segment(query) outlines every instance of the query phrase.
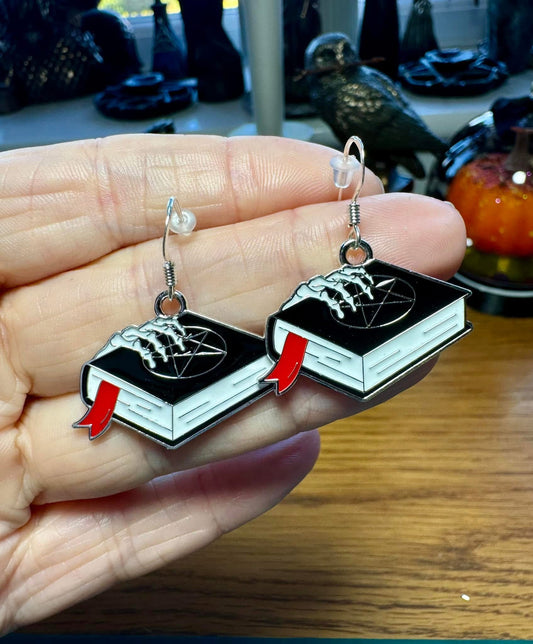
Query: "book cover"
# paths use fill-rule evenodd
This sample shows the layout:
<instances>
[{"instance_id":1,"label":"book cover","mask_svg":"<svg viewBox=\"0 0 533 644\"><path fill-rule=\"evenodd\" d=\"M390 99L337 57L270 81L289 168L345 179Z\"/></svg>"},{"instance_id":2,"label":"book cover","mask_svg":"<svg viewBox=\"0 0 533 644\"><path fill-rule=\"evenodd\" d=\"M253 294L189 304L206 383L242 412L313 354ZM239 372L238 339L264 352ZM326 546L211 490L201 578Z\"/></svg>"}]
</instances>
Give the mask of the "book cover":
<instances>
[{"instance_id":1,"label":"book cover","mask_svg":"<svg viewBox=\"0 0 533 644\"><path fill-rule=\"evenodd\" d=\"M266 333L267 352L277 365L265 381L276 383L278 393L282 393L291 386L299 372L333 388L363 400L368 399L454 342L472 329L466 318L465 298L470 294L466 289L377 260L372 259L359 266L345 265L325 276L317 276L299 285L294 293L267 322Z\"/></svg>"},{"instance_id":2,"label":"book cover","mask_svg":"<svg viewBox=\"0 0 533 644\"><path fill-rule=\"evenodd\" d=\"M81 397L90 410L76 426L90 428L90 438L97 438L114 420L145 434L169 447L177 447L267 393L272 388L261 380L273 365L266 354L264 339L260 337L197 314L187 311L175 317L158 317L139 326L130 326L112 336L104 347L83 367L81 375Z\"/></svg>"}]
</instances>

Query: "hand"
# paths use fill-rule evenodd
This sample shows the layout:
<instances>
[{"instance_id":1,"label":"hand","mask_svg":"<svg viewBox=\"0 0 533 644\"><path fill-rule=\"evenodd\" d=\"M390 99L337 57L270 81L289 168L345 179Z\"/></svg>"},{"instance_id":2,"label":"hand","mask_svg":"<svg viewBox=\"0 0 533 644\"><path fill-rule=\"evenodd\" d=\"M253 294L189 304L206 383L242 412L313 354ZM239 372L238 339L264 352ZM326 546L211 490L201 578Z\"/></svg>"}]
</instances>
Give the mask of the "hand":
<instances>
[{"instance_id":1,"label":"hand","mask_svg":"<svg viewBox=\"0 0 533 644\"><path fill-rule=\"evenodd\" d=\"M85 411L78 393L80 366L100 349L116 330L151 319L155 297L163 288L161 246L167 198L173 194L196 214L200 228L187 239L171 235L168 254L175 260L178 288L186 295L189 309L260 334L266 321L301 281L338 267L338 250L346 235L346 206L337 202L329 166L331 149L282 139L141 135L7 152L0 156L0 278L2 282L0 364L0 502L1 633L38 620L122 580L144 574L200 547L267 510L291 490L312 467L319 448L315 428L366 406L303 378L283 399L270 395L177 450L170 451L116 424L100 440L89 442L86 430L70 427ZM451 206L420 196L382 194L378 181L369 173L361 202L363 236L371 243L376 257L441 278L450 277L460 263L465 245L463 222ZM425 374L425 367L379 398L389 397Z\"/></svg>"}]
</instances>

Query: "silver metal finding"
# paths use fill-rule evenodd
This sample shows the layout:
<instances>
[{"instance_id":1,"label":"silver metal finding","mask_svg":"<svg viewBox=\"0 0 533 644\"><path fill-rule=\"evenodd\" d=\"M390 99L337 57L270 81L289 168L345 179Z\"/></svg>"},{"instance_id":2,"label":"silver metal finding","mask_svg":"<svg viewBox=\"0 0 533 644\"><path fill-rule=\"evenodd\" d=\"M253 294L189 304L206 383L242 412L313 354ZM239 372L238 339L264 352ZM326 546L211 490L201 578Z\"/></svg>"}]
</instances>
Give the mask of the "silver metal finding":
<instances>
[{"instance_id":1,"label":"silver metal finding","mask_svg":"<svg viewBox=\"0 0 533 644\"><path fill-rule=\"evenodd\" d=\"M352 226L354 228L359 225L360 221L360 207L359 203L350 202L349 207L349 226Z\"/></svg>"},{"instance_id":2,"label":"silver metal finding","mask_svg":"<svg viewBox=\"0 0 533 644\"><path fill-rule=\"evenodd\" d=\"M351 147L355 145L358 149L360 165L359 179L356 185L352 199L348 207L348 226L351 230L348 239L341 247L339 255L342 262L346 263L346 254L348 250L356 250L360 248L364 251L366 256L363 262L372 258L372 251L368 243L362 240L359 226L360 222L360 206L358 202L359 197L362 190L365 178L365 154L363 142L358 136L351 136L347 141L344 147L343 157L340 163L343 161L347 164ZM342 193L342 187L339 190L339 200L341 199Z\"/></svg>"},{"instance_id":3,"label":"silver metal finding","mask_svg":"<svg viewBox=\"0 0 533 644\"><path fill-rule=\"evenodd\" d=\"M185 298L183 294L178 291L174 291L172 299L169 297L167 292L163 290L157 297L154 304L154 309L157 316L160 317L167 318L174 317L181 314L185 311L187 307ZM166 314L162 309L162 305L165 300L171 301L176 300L180 305L180 311L176 314Z\"/></svg>"},{"instance_id":4,"label":"silver metal finding","mask_svg":"<svg viewBox=\"0 0 533 644\"><path fill-rule=\"evenodd\" d=\"M344 158L347 159L352 145L356 146L359 153L361 172L359 177L359 181L356 187L351 203L356 204L361 192L365 178L365 158L364 145L361 139L357 136L351 136L346 142L343 153Z\"/></svg>"},{"instance_id":5,"label":"silver metal finding","mask_svg":"<svg viewBox=\"0 0 533 644\"><path fill-rule=\"evenodd\" d=\"M347 257L348 252L351 251L362 250L365 254L363 260L358 263L363 264L373 258L373 252L371 247L368 243L361 239L358 242L354 239L347 239L341 246L339 253L339 260L342 265L347 264L351 264Z\"/></svg>"},{"instance_id":6,"label":"silver metal finding","mask_svg":"<svg viewBox=\"0 0 533 644\"><path fill-rule=\"evenodd\" d=\"M167 204L167 212L166 216L164 234L162 244L162 252L165 263L169 261L166 254L166 245L167 241L170 231L170 223L172 214L174 210L175 199L174 197L170 197Z\"/></svg>"},{"instance_id":7,"label":"silver metal finding","mask_svg":"<svg viewBox=\"0 0 533 644\"><path fill-rule=\"evenodd\" d=\"M168 259L166 252L166 245L170 230L170 223L172 214L174 207L175 197L170 197L167 206L167 213L165 223L165 227L162 245L162 251L164 263L164 273L168 291L167 292L167 296L170 301L174 299L176 282L175 275L175 263Z\"/></svg>"},{"instance_id":8,"label":"silver metal finding","mask_svg":"<svg viewBox=\"0 0 533 644\"><path fill-rule=\"evenodd\" d=\"M357 184L351 201L349 205L349 221L348 225L352 230L350 236L351 239L356 241L358 247L362 238L359 230L360 216L360 207L358 201L364 182L365 176L365 159L364 146L362 140L356 136L351 136L346 142L343 153L345 159L347 159L352 145L356 146L358 150L360 159L360 166L361 170L359 176L359 180Z\"/></svg>"},{"instance_id":9,"label":"silver metal finding","mask_svg":"<svg viewBox=\"0 0 533 644\"><path fill-rule=\"evenodd\" d=\"M170 197L167 204L167 209L164 233L162 243L162 253L164 262L163 269L167 290L158 296L155 303L156 312L159 316L168 317L161 311L161 304L164 299L171 301L175 300L179 302L181 307L180 311L178 315L185 311L186 307L185 299L182 293L176 289L175 263L167 257L167 245L169 234L172 229L172 217L175 212L180 216L183 215L183 211L179 203L175 197ZM195 222L194 216L191 215L194 222Z\"/></svg>"},{"instance_id":10,"label":"silver metal finding","mask_svg":"<svg viewBox=\"0 0 533 644\"><path fill-rule=\"evenodd\" d=\"M176 279L175 276L175 264L171 261L167 260L164 265L164 269L165 279L167 286L168 291L167 293L169 301L172 300L175 292Z\"/></svg>"}]
</instances>

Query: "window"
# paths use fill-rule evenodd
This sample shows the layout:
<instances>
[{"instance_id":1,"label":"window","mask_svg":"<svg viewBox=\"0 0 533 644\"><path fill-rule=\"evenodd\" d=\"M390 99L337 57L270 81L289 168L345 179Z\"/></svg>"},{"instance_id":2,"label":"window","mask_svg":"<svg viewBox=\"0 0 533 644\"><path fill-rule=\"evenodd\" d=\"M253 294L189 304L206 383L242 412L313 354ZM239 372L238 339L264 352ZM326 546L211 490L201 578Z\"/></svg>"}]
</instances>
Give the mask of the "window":
<instances>
[{"instance_id":1,"label":"window","mask_svg":"<svg viewBox=\"0 0 533 644\"><path fill-rule=\"evenodd\" d=\"M462 0L432 0L434 27L436 37L440 47L474 48L484 38L486 17L487 0ZM150 68L153 27L151 6L154 0L101 0L99 7L117 12L129 18L134 30L140 57L146 70ZM241 51L241 32L239 23L238 0L223 0L224 12L223 24L228 35L237 49ZM167 11L171 16L171 23L179 38L184 38L178 0L163 0L167 6ZM397 0L400 24L400 34L404 30L413 0ZM364 0L353 0L358 2L359 9L358 14L360 21L364 11ZM322 2L334 2L337 0L322 0Z\"/></svg>"},{"instance_id":2,"label":"window","mask_svg":"<svg viewBox=\"0 0 533 644\"><path fill-rule=\"evenodd\" d=\"M114 11L124 16L129 18L147 15L151 15L151 11L150 7L152 3L148 0L102 0L98 8ZM164 0L167 7L167 13L178 13L180 9L178 0ZM238 0L224 0L223 4L225 8L234 8L238 6Z\"/></svg>"},{"instance_id":3,"label":"window","mask_svg":"<svg viewBox=\"0 0 533 644\"><path fill-rule=\"evenodd\" d=\"M464 48L473 47L484 37L487 0L436 0L432 0L433 14L436 36L441 47L457 47ZM151 16L151 0L102 0L99 8L112 10L130 18L136 30L136 22L147 16ZM403 32L413 0L397 0L400 20L400 31ZM168 13L179 14L179 0L165 0ZM225 20L226 30L234 20L237 24L229 31L238 32L238 14L235 10L229 21ZM224 9L236 9L238 5L238 0L223 0ZM359 19L363 15L364 7L364 0L354 0L359 2ZM325 2L335 2L335 0L321 0Z\"/></svg>"}]
</instances>

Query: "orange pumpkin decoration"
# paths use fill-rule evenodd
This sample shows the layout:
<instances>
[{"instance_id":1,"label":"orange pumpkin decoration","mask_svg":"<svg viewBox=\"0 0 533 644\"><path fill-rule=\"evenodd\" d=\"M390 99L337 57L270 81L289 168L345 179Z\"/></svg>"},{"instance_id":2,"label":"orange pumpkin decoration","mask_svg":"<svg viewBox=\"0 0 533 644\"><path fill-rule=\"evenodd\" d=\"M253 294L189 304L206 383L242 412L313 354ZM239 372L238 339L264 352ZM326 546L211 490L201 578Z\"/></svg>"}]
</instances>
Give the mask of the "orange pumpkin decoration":
<instances>
[{"instance_id":1,"label":"orange pumpkin decoration","mask_svg":"<svg viewBox=\"0 0 533 644\"><path fill-rule=\"evenodd\" d=\"M520 257L533 256L533 173L528 163L523 170L509 169L509 155L502 153L491 153L480 157L462 167L451 182L447 197L460 212L465 222L468 236L472 241L476 249L483 252Z\"/></svg>"}]
</instances>

